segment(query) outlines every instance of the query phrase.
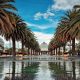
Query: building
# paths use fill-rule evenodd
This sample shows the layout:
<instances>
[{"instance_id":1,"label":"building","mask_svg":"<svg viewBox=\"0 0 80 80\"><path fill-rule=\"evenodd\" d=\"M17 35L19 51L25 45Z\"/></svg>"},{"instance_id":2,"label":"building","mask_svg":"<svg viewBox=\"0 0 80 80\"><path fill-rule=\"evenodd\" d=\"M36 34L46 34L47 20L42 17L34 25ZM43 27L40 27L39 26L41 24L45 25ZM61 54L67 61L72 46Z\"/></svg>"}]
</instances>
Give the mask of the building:
<instances>
[{"instance_id":1,"label":"building","mask_svg":"<svg viewBox=\"0 0 80 80\"><path fill-rule=\"evenodd\" d=\"M43 43L42 42L40 46L41 50L42 51L48 51L48 44L44 42Z\"/></svg>"}]
</instances>

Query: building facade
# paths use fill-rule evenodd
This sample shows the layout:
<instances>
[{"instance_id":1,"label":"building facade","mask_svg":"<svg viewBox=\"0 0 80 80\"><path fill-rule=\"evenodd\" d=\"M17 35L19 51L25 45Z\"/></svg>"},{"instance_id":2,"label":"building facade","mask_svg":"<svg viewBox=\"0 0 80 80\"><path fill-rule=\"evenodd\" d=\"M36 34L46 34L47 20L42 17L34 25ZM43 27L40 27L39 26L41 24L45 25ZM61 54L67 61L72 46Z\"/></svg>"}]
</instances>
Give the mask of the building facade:
<instances>
[{"instance_id":1,"label":"building facade","mask_svg":"<svg viewBox=\"0 0 80 80\"><path fill-rule=\"evenodd\" d=\"M42 42L40 46L41 50L42 51L48 51L48 44L44 42L43 43Z\"/></svg>"}]
</instances>

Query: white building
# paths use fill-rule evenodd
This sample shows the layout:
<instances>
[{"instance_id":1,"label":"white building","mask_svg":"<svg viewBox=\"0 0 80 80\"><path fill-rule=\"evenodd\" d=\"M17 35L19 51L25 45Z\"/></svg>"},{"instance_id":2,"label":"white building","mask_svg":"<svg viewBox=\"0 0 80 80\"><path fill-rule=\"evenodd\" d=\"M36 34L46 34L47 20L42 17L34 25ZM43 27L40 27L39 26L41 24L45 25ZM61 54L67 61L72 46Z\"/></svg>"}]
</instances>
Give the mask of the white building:
<instances>
[{"instance_id":1,"label":"white building","mask_svg":"<svg viewBox=\"0 0 80 80\"><path fill-rule=\"evenodd\" d=\"M44 42L43 43L42 42L40 46L41 50L42 51L48 51L48 44Z\"/></svg>"}]
</instances>

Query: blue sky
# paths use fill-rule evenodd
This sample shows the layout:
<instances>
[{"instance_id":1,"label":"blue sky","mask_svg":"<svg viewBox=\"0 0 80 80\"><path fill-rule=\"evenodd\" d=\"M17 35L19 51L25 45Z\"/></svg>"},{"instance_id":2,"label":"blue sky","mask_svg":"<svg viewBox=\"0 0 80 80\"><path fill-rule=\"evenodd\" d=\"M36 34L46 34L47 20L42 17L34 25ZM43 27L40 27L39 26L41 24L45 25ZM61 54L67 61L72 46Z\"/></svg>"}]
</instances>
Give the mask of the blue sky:
<instances>
[{"instance_id":1,"label":"blue sky","mask_svg":"<svg viewBox=\"0 0 80 80\"><path fill-rule=\"evenodd\" d=\"M62 15L63 17L64 15L64 14L67 10L72 9L72 7L76 4L80 4L80 0L15 0L15 4L14 4L18 10L18 11L17 13L24 19L28 26L33 31L39 42L40 43L41 43L45 41L46 43L50 43L49 42L51 38L55 32L55 30Z\"/></svg>"}]
</instances>

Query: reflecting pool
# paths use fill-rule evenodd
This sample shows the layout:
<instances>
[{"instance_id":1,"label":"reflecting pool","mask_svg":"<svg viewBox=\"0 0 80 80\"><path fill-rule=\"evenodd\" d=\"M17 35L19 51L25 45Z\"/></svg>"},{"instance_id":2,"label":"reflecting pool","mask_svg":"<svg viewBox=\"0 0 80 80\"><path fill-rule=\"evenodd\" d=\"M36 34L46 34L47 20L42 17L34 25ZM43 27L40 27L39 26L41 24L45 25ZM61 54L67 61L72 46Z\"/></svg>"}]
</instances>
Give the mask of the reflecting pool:
<instances>
[{"instance_id":1,"label":"reflecting pool","mask_svg":"<svg viewBox=\"0 0 80 80\"><path fill-rule=\"evenodd\" d=\"M20 57L16 57L16 58L15 62L11 57L4 58L0 58L0 80L80 80L80 62L79 57L70 57L66 59L64 57L56 56L42 55L40 56L28 56Z\"/></svg>"}]
</instances>

